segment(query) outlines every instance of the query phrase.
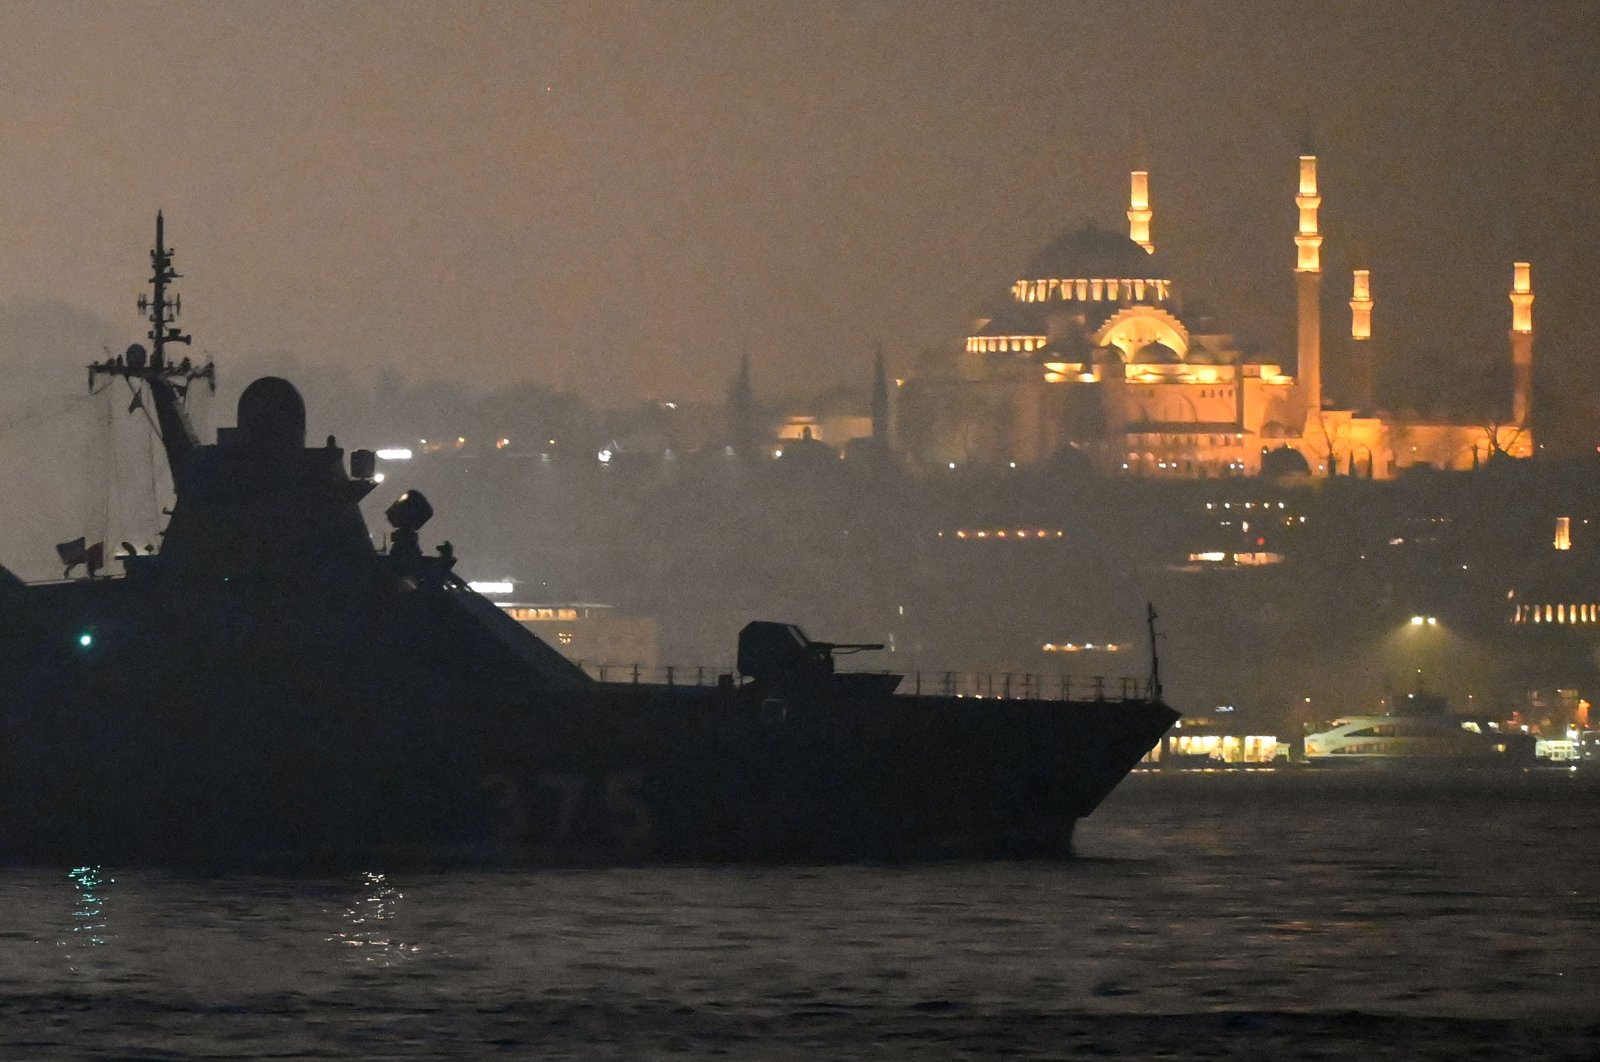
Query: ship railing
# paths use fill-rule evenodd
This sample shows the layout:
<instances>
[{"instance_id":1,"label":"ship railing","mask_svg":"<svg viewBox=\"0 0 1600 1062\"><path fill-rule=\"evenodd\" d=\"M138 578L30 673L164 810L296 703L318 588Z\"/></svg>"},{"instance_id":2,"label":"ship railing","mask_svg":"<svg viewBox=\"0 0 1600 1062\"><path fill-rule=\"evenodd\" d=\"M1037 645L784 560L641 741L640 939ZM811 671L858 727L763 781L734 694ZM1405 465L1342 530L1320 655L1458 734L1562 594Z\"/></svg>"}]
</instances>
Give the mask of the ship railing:
<instances>
[{"instance_id":1,"label":"ship railing","mask_svg":"<svg viewBox=\"0 0 1600 1062\"><path fill-rule=\"evenodd\" d=\"M1109 702L1141 701L1150 699L1151 689L1148 679L1123 676L1090 676L1037 672L980 672L945 670L925 671L919 670L905 673L897 691L901 695L939 696L980 699L1042 701ZM575 663L591 677L603 682L697 687L713 687L726 683L738 686L748 681L733 668L725 666L691 666L601 662L579 660ZM892 672L883 670L864 673L883 674Z\"/></svg>"},{"instance_id":2,"label":"ship railing","mask_svg":"<svg viewBox=\"0 0 1600 1062\"><path fill-rule=\"evenodd\" d=\"M651 665L638 663L615 663L578 660L573 662L590 677L602 682L637 684L662 684L671 686L714 687L729 682L739 686L743 681L736 669L726 666Z\"/></svg>"},{"instance_id":3,"label":"ship railing","mask_svg":"<svg viewBox=\"0 0 1600 1062\"><path fill-rule=\"evenodd\" d=\"M1062 673L1021 672L916 671L907 674L900 687L900 693L983 699L1122 702L1150 699L1151 690L1149 680L1126 676L1087 676Z\"/></svg>"}]
</instances>

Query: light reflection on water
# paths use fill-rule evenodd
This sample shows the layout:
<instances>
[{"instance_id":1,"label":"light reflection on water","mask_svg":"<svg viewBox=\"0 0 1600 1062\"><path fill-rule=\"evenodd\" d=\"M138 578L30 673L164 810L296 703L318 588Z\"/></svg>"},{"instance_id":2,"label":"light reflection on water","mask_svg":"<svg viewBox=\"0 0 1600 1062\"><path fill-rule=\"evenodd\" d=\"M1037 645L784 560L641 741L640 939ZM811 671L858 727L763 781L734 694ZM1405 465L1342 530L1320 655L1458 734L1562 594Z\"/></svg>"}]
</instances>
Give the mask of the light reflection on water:
<instances>
[{"instance_id":1,"label":"light reflection on water","mask_svg":"<svg viewBox=\"0 0 1600 1062\"><path fill-rule=\"evenodd\" d=\"M74 905L66 935L56 942L59 948L68 949L68 954L78 958L84 950L104 947L113 940L106 908L106 901L110 886L115 885L115 879L104 873L100 865L75 867L66 874L72 884Z\"/></svg>"},{"instance_id":2,"label":"light reflection on water","mask_svg":"<svg viewBox=\"0 0 1600 1062\"><path fill-rule=\"evenodd\" d=\"M328 940L352 949L366 962L384 966L403 961L420 950L416 944L408 944L395 937L400 930L398 920L405 895L390 883L386 874L368 871L361 875L362 892L353 905L346 908L343 917L344 927L329 936Z\"/></svg>"}]
</instances>

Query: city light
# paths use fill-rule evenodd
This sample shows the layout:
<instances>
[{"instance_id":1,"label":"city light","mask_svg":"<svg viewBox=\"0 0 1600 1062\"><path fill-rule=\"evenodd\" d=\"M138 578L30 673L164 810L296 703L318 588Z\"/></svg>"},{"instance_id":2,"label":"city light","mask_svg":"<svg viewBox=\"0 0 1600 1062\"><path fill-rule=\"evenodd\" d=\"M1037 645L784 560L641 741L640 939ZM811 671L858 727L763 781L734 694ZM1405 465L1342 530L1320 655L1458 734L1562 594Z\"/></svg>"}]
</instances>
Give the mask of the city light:
<instances>
[{"instance_id":1,"label":"city light","mask_svg":"<svg viewBox=\"0 0 1600 1062\"><path fill-rule=\"evenodd\" d=\"M1048 653L1073 653L1087 651L1097 651L1114 653L1124 651L1129 648L1129 643L1109 642L1091 642L1081 643L1045 643L1041 646L1041 650Z\"/></svg>"},{"instance_id":2,"label":"city light","mask_svg":"<svg viewBox=\"0 0 1600 1062\"><path fill-rule=\"evenodd\" d=\"M513 583L507 579L497 581L472 581L468 583L468 587L475 592L486 595L502 595L512 593L514 588Z\"/></svg>"},{"instance_id":3,"label":"city light","mask_svg":"<svg viewBox=\"0 0 1600 1062\"><path fill-rule=\"evenodd\" d=\"M388 461L401 461L413 459L413 451L408 448L395 447L379 449L374 453L378 459Z\"/></svg>"}]
</instances>

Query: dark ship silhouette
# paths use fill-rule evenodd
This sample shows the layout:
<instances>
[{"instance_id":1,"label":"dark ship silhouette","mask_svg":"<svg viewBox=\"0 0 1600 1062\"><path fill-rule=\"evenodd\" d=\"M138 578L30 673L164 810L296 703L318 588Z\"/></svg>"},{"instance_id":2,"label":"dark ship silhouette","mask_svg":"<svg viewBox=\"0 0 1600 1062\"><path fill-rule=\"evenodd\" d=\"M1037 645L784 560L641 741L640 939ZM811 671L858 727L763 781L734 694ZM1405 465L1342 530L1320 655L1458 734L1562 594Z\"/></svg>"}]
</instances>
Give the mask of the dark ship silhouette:
<instances>
[{"instance_id":1,"label":"dark ship silhouette","mask_svg":"<svg viewBox=\"0 0 1600 1062\"><path fill-rule=\"evenodd\" d=\"M375 487L373 453L305 445L305 405L290 383L267 376L239 397L237 424L202 446L183 412L190 387L215 384L212 366L170 360L168 347L185 343L167 287L177 277L158 213L148 314L151 344L89 366L89 379L122 378L152 406L177 495L159 552L122 551L124 574L28 585L0 566L0 860L244 865L349 863L377 858L426 864L478 861L547 864L1060 856L1068 853L1074 822L1094 809L1177 717L1158 697L1068 702L895 695L897 676L835 673L830 646L781 623L753 623L739 636L739 680L703 687L596 682L455 576L451 550L425 555L417 534L432 512L420 493L403 493L385 513L394 529L387 550L375 549L357 503Z\"/></svg>"}]
</instances>

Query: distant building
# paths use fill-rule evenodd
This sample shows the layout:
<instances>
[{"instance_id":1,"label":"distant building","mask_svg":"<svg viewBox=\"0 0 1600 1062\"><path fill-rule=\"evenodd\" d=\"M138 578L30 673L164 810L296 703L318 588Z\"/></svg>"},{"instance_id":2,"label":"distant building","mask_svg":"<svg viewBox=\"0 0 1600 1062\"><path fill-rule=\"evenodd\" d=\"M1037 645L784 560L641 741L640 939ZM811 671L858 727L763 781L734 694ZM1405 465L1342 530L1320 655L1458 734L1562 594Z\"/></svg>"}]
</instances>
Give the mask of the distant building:
<instances>
[{"instance_id":1,"label":"distant building","mask_svg":"<svg viewBox=\"0 0 1600 1062\"><path fill-rule=\"evenodd\" d=\"M609 677L624 678L628 668L638 665L645 677L658 666L657 625L653 619L618 615L610 605L576 603L546 604L500 603L501 609L545 642L593 674L602 666L617 670Z\"/></svg>"},{"instance_id":2,"label":"distant building","mask_svg":"<svg viewBox=\"0 0 1600 1062\"><path fill-rule=\"evenodd\" d=\"M1143 764L1195 768L1272 764L1290 759L1291 745L1274 735L1243 733L1215 717L1190 716L1179 721L1141 760Z\"/></svg>"},{"instance_id":3,"label":"distant building","mask_svg":"<svg viewBox=\"0 0 1600 1062\"><path fill-rule=\"evenodd\" d=\"M1507 415L1498 424L1480 420L1433 421L1396 416L1378 409L1374 393L1370 270L1356 270L1352 279L1351 376L1339 390L1350 398L1349 409L1326 403L1322 377L1321 273L1317 158L1308 152L1299 157L1296 247L1297 334L1296 375L1287 374L1278 360L1246 354L1210 314L1185 313L1176 295L1177 283L1152 244L1148 173L1132 173L1128 236L1091 225L1064 234L1046 246L975 321L960 348L935 367L900 381L895 421L897 450L913 465L1026 463L1076 456L1108 474L1189 478L1301 471L1386 478L1411 465L1468 470L1499 454L1531 456L1532 331L1530 266L1516 262L1513 273L1511 350L1514 384Z\"/></svg>"},{"instance_id":4,"label":"distant building","mask_svg":"<svg viewBox=\"0 0 1600 1062\"><path fill-rule=\"evenodd\" d=\"M789 414L776 429L779 450L788 441L814 441L825 444L840 453L858 439L871 438L872 422L870 416L845 412L826 412L818 414Z\"/></svg>"}]
</instances>

